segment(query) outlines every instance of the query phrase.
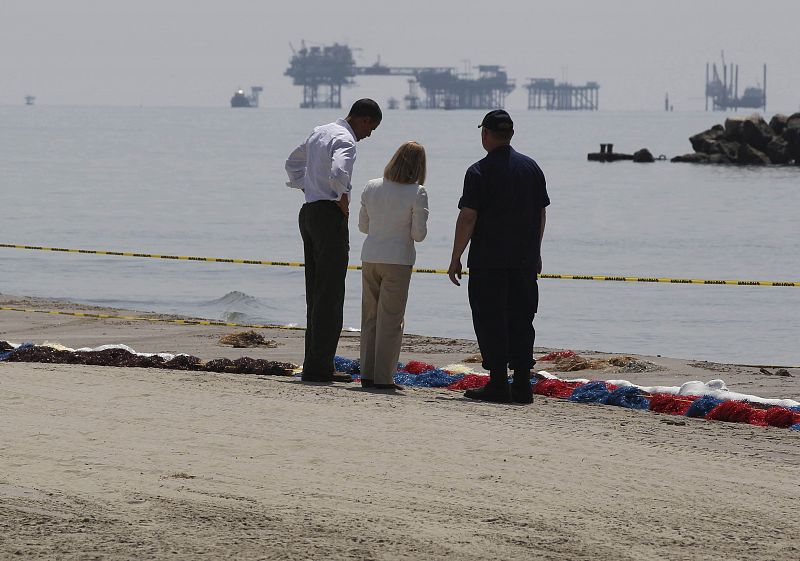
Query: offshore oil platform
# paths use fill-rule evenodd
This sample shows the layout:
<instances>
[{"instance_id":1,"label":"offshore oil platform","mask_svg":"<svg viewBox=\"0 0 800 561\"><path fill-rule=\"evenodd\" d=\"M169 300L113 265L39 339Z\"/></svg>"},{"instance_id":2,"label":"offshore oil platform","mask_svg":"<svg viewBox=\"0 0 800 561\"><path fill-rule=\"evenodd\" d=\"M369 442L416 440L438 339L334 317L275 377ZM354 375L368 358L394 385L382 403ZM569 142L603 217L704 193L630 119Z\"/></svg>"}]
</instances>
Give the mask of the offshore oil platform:
<instances>
[{"instance_id":1,"label":"offshore oil platform","mask_svg":"<svg viewBox=\"0 0 800 561\"><path fill-rule=\"evenodd\" d=\"M351 47L335 43L329 46L316 46L306 47L304 42L299 50L294 50L285 74L293 79L294 85L303 86L303 97L300 108L341 108L341 88L355 84L355 76L408 76L409 93L403 98L407 109L482 109L503 108L506 96L516 87L514 81L509 79L503 67L496 65L479 65L476 77L473 72L458 73L454 67L394 67L381 64L380 59L371 66L356 66ZM419 96L419 89L423 91L423 96Z\"/></svg>"},{"instance_id":2,"label":"offshore oil platform","mask_svg":"<svg viewBox=\"0 0 800 561\"><path fill-rule=\"evenodd\" d=\"M709 100L714 111L738 110L740 108L766 109L767 64L763 64L763 83L757 86L745 87L743 94L739 97L739 64L726 64L723 51L722 56L721 73L716 63L706 64L705 110L709 111Z\"/></svg>"},{"instance_id":3,"label":"offshore oil platform","mask_svg":"<svg viewBox=\"0 0 800 561\"><path fill-rule=\"evenodd\" d=\"M575 85L566 82L556 83L555 79L549 78L530 78L528 83L525 87L528 91L528 110L585 110L596 111L599 107L599 84L595 82L588 82L584 85Z\"/></svg>"}]
</instances>

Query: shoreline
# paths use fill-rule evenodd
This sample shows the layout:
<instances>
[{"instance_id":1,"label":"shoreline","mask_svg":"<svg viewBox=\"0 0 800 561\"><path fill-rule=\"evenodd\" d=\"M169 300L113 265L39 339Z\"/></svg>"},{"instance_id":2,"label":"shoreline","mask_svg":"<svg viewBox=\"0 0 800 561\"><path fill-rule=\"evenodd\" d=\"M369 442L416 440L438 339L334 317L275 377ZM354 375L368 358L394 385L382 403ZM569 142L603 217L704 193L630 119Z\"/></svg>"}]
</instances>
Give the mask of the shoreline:
<instances>
[{"instance_id":1,"label":"shoreline","mask_svg":"<svg viewBox=\"0 0 800 561\"><path fill-rule=\"evenodd\" d=\"M226 326L224 321L182 315L140 311L78 303L70 300L5 294L0 292L0 307L32 309L35 313L0 310L0 326L10 326L9 330L0 330L0 335L31 324L48 328L71 322L69 318L84 319L88 325L92 322L131 326L136 333L147 331L147 327L162 326L157 332L170 325L185 327L180 333L195 331L211 334L225 334L250 329L250 325ZM749 364L703 360L692 358L584 349L565 347L543 347L535 346L535 357L554 352L572 350L588 360L623 355L654 362L669 371L681 365L699 365L684 370L690 373L705 370L722 372L738 369L782 368L800 370L800 365L776 364ZM405 333L401 350L401 362L412 360L433 361L428 359L448 357L461 354L473 355L480 352L475 340L410 333ZM256 329L267 339L279 339L281 343L275 359L300 364L302 360L304 328L290 325ZM56 331L65 334L75 344L59 343L77 347L111 344L105 342L91 343L90 338L97 335L97 329ZM352 358L353 348L357 351L359 331L347 329L342 331L338 354ZM122 316L118 318L82 318L68 315L73 312L99 315ZM228 355L209 356L205 347L198 355L203 361ZM187 351L140 349L136 348L140 352L165 352L178 353ZM62 322L36 321L45 318L53 319L61 316ZM139 322L125 317L130 316L147 320ZM104 331L100 338L105 341L109 336ZM145 340L161 341L157 336ZM482 370L479 364L474 364L476 370ZM65 313L49 315L49 311ZM123 335L126 330L115 330ZM207 321L215 325L204 325Z\"/></svg>"},{"instance_id":2,"label":"shoreline","mask_svg":"<svg viewBox=\"0 0 800 561\"><path fill-rule=\"evenodd\" d=\"M4 511L0 557L37 559L97 557L117 561L142 558L203 559L467 559L597 559L603 561L651 559L796 558L800 540L793 526L800 475L800 432L710 421L537 397L532 407L476 403L446 389L409 388L399 396L362 391L353 384L312 385L291 378L57 364L0 362L0 408L8 422L0 424L0 510ZM302 357L303 331L258 329L276 348L236 348L220 346L219 337L242 329L0 311L0 340L60 343L73 348L122 342L140 352L188 353L206 360L246 356L298 363ZM564 377L627 378L638 384L678 385L686 381L723 378L730 390L770 397L797 397L799 370L790 368L791 377L764 376L757 367L633 355L656 368L622 373L612 368L561 373L542 361L536 366ZM422 360L438 366L460 362L478 349L474 341L409 335L404 341L401 360ZM96 313L124 312L51 300L0 295L0 306ZM355 359L358 351L358 333L344 333L338 354ZM578 351L587 359L601 359L612 354ZM536 349L536 357L555 349Z\"/></svg>"}]
</instances>

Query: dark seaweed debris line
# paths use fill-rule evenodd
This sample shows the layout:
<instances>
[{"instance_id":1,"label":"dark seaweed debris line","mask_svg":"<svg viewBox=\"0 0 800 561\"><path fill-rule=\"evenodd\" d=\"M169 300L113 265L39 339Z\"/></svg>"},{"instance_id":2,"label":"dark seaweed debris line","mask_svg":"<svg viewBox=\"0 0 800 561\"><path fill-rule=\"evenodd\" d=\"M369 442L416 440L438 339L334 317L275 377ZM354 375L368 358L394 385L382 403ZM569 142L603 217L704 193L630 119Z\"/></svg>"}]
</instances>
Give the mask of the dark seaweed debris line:
<instances>
[{"instance_id":1,"label":"dark seaweed debris line","mask_svg":"<svg viewBox=\"0 0 800 561\"><path fill-rule=\"evenodd\" d=\"M156 355L148 356L140 356L123 349L108 349L100 351L88 351L82 352L59 350L42 346L30 346L14 350L5 360L9 362L19 362L121 367L153 368L200 372L207 372L260 375L265 376L291 376L296 366L295 364L243 357L233 360L225 358L212 360L204 363L199 357L187 355L178 355L168 361ZM4 342L0 342L1 350Z\"/></svg>"}]
</instances>

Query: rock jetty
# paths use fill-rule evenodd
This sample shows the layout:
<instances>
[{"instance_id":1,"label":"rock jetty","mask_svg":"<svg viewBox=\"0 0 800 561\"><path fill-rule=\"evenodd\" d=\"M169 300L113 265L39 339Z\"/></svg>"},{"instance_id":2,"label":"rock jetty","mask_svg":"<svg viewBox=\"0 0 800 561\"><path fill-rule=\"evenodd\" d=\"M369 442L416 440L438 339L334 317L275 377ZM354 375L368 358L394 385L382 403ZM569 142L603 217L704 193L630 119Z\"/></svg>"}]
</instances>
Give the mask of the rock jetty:
<instances>
[{"instance_id":1,"label":"rock jetty","mask_svg":"<svg viewBox=\"0 0 800 561\"><path fill-rule=\"evenodd\" d=\"M733 117L726 119L724 126L716 125L689 138L695 153L675 157L670 161L696 163L752 165L783 165L794 164L800 166L800 112L789 116L777 114L767 123L758 113L748 117Z\"/></svg>"}]
</instances>

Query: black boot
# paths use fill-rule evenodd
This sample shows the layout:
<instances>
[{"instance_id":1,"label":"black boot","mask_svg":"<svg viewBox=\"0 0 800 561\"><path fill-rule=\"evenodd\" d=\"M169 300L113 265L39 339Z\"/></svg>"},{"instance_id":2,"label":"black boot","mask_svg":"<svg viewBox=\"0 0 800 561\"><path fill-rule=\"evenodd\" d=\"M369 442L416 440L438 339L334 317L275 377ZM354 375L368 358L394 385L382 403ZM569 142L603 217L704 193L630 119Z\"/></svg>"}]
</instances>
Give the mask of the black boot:
<instances>
[{"instance_id":1,"label":"black boot","mask_svg":"<svg viewBox=\"0 0 800 561\"><path fill-rule=\"evenodd\" d=\"M512 400L511 391L508 383L507 376L498 376L492 375L488 384L483 388L466 390L464 394L466 398L484 401L500 403L510 403Z\"/></svg>"},{"instance_id":2,"label":"black boot","mask_svg":"<svg viewBox=\"0 0 800 561\"><path fill-rule=\"evenodd\" d=\"M532 387L530 383L530 371L515 371L513 377L513 381L511 385L511 390L512 400L514 403L525 404L529 404L533 403L533 394Z\"/></svg>"}]
</instances>

